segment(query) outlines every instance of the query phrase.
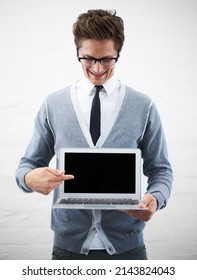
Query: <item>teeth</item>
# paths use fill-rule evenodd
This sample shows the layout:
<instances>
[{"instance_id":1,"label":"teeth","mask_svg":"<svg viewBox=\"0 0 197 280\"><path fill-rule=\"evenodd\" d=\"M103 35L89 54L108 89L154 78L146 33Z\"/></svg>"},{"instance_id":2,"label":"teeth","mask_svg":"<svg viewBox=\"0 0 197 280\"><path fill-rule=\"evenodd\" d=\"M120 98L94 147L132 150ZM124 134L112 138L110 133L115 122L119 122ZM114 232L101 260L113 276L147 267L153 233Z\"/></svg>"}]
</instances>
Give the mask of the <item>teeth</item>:
<instances>
[{"instance_id":1,"label":"teeth","mask_svg":"<svg viewBox=\"0 0 197 280\"><path fill-rule=\"evenodd\" d=\"M99 76L98 77L103 75L104 74L106 73L99 74L91 73L95 76Z\"/></svg>"}]
</instances>

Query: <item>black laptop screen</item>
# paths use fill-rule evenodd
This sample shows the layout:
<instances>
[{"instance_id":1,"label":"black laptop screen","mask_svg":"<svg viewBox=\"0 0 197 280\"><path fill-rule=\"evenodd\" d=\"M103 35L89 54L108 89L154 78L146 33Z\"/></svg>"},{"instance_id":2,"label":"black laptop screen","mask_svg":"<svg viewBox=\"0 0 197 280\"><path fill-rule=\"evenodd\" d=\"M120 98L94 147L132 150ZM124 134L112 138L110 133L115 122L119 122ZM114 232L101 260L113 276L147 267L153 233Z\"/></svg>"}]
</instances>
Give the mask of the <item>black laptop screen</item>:
<instances>
[{"instance_id":1,"label":"black laptop screen","mask_svg":"<svg viewBox=\"0 0 197 280\"><path fill-rule=\"evenodd\" d=\"M109 153L76 153L70 152L65 154L65 174L72 174L76 178L64 182L64 193L123 193L135 193L136 169L136 154L119 153L115 154Z\"/></svg>"}]
</instances>

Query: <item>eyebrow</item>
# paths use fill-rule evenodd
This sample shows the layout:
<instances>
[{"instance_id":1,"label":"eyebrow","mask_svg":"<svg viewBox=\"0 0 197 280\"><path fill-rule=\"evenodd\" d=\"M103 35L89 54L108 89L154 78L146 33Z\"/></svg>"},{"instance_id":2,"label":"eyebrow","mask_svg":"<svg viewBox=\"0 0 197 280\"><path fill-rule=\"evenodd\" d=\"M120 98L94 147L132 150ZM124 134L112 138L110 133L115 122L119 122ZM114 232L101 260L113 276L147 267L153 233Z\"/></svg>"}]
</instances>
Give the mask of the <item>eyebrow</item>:
<instances>
[{"instance_id":1,"label":"eyebrow","mask_svg":"<svg viewBox=\"0 0 197 280\"><path fill-rule=\"evenodd\" d=\"M121 53L113 54L115 55L110 55L99 58L97 58L87 54L81 55L79 55L79 48L77 48L77 56L79 57L88 58L92 58L96 59L94 58L98 59L113 58L117 58L115 57L119 58L120 54Z\"/></svg>"},{"instance_id":2,"label":"eyebrow","mask_svg":"<svg viewBox=\"0 0 197 280\"><path fill-rule=\"evenodd\" d=\"M110 55L98 58L92 56L87 55L81 56L79 56L83 58L96 59L101 59L112 58L116 58L114 54L114 56Z\"/></svg>"},{"instance_id":3,"label":"eyebrow","mask_svg":"<svg viewBox=\"0 0 197 280\"><path fill-rule=\"evenodd\" d=\"M104 56L99 58L87 55L83 55L85 56L80 56L80 58L94 59L99 59L99 60L111 58L117 58L120 56L116 55L118 56L113 55L115 56L110 55L108 56Z\"/></svg>"}]
</instances>

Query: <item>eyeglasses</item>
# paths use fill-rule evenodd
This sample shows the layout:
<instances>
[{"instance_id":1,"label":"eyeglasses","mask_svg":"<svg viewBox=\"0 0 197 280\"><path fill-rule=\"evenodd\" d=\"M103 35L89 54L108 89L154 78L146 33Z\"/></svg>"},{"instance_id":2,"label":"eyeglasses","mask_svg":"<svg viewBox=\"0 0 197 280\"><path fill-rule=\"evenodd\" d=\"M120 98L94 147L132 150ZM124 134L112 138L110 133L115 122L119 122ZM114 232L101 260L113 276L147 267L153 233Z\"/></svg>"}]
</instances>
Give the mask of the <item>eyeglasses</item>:
<instances>
[{"instance_id":1,"label":"eyeglasses","mask_svg":"<svg viewBox=\"0 0 197 280\"><path fill-rule=\"evenodd\" d=\"M117 62L119 57L111 58L112 57L108 57L110 58L106 57L98 59L93 57L84 58L86 57L78 57L79 62L83 65L90 66L92 66L98 61L101 65L106 66L111 66Z\"/></svg>"}]
</instances>

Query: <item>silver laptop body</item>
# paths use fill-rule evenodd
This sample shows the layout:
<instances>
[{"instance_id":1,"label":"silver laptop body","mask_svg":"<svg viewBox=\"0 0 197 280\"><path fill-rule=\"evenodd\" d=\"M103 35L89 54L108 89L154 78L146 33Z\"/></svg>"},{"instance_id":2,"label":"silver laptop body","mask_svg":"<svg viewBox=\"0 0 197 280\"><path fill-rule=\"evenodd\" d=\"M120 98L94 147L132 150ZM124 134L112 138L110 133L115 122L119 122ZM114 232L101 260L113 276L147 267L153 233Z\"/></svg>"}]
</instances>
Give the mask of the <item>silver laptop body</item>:
<instances>
[{"instance_id":1,"label":"silver laptop body","mask_svg":"<svg viewBox=\"0 0 197 280\"><path fill-rule=\"evenodd\" d=\"M108 210L129 209L140 210L138 204L141 198L141 151L138 149L116 148L69 148L60 150L60 161L59 166L60 170L65 170L65 174L72 174L75 178L71 180L64 181L59 187L59 197L53 206L54 208L81 209L101 209Z\"/></svg>"}]
</instances>

